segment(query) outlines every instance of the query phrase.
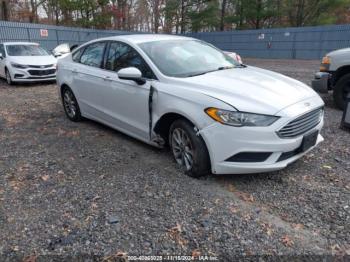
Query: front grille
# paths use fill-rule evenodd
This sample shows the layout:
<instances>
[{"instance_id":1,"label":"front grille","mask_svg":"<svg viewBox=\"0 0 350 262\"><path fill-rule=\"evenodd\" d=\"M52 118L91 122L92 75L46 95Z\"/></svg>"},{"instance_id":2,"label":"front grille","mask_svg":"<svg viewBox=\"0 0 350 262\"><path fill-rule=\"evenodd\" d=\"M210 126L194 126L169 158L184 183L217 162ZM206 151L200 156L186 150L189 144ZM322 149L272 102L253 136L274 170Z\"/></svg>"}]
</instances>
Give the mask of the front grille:
<instances>
[{"instance_id":1,"label":"front grille","mask_svg":"<svg viewBox=\"0 0 350 262\"><path fill-rule=\"evenodd\" d=\"M313 128L319 124L321 120L323 113L323 108L319 108L315 110L314 110L299 117L290 122L276 133L282 138L291 138L299 136L305 133Z\"/></svg>"},{"instance_id":2,"label":"front grille","mask_svg":"<svg viewBox=\"0 0 350 262\"><path fill-rule=\"evenodd\" d=\"M44 76L54 74L56 70L54 69L50 69L46 70L28 70L29 73L34 76Z\"/></svg>"},{"instance_id":3,"label":"front grille","mask_svg":"<svg viewBox=\"0 0 350 262\"><path fill-rule=\"evenodd\" d=\"M25 78L26 79L41 80L43 81L50 80L54 81L54 76L44 77L32 77L34 76Z\"/></svg>"},{"instance_id":4,"label":"front grille","mask_svg":"<svg viewBox=\"0 0 350 262\"><path fill-rule=\"evenodd\" d=\"M28 65L28 67L33 68L46 68L53 67L53 64L48 64L50 65Z\"/></svg>"}]
</instances>

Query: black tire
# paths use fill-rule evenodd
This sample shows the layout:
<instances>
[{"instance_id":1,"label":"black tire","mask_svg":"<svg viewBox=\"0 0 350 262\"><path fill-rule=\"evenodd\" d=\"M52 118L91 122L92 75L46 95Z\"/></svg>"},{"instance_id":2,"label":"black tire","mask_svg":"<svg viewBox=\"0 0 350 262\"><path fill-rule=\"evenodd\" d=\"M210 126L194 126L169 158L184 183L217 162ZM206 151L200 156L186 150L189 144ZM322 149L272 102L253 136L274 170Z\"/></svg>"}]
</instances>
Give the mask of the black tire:
<instances>
[{"instance_id":1,"label":"black tire","mask_svg":"<svg viewBox=\"0 0 350 262\"><path fill-rule=\"evenodd\" d=\"M346 102L346 98L347 96L350 92L350 74L346 74L339 79L336 84L333 91L333 96L335 104L339 109L344 110Z\"/></svg>"},{"instance_id":2,"label":"black tire","mask_svg":"<svg viewBox=\"0 0 350 262\"><path fill-rule=\"evenodd\" d=\"M14 83L12 80L11 76L7 68L5 68L5 79L8 85L13 85Z\"/></svg>"},{"instance_id":3,"label":"black tire","mask_svg":"<svg viewBox=\"0 0 350 262\"><path fill-rule=\"evenodd\" d=\"M169 144L175 160L184 170L185 174L192 177L198 177L210 174L210 159L208 151L204 141L201 136L196 134L195 128L193 124L188 121L184 119L178 119L172 123L169 133ZM179 143L177 143L175 138L179 136L178 133L183 131L185 135L186 134L188 139L183 140L189 140L188 146L183 146L183 148L180 148ZM187 150L192 152L192 165L185 165L185 160L188 164L188 158L183 155L188 155Z\"/></svg>"},{"instance_id":4,"label":"black tire","mask_svg":"<svg viewBox=\"0 0 350 262\"><path fill-rule=\"evenodd\" d=\"M62 89L62 102L64 110L66 115L71 121L76 122L80 121L83 119L82 118L79 106L75 96L73 92L69 87L65 86Z\"/></svg>"}]
</instances>

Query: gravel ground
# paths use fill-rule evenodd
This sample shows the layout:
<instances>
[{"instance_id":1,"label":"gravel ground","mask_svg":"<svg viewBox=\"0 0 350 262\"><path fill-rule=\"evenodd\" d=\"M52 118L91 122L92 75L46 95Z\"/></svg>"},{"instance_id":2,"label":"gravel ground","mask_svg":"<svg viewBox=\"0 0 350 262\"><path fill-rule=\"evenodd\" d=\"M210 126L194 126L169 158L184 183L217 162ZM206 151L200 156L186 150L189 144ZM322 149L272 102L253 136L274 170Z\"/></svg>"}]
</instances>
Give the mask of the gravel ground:
<instances>
[{"instance_id":1,"label":"gravel ground","mask_svg":"<svg viewBox=\"0 0 350 262\"><path fill-rule=\"evenodd\" d=\"M185 176L177 168L168 151L153 148L109 128L88 120L78 123L70 122L64 115L54 84L43 84L9 87L1 80L0 85L0 254L10 258L27 256L34 261L37 255L68 255L73 256L94 254L109 259L125 255L216 255L220 261L230 261L234 256L271 255L350 255L350 133L338 128L342 114L334 106L329 96L323 96L326 104L324 135L326 141L306 156L282 171L266 174L210 176L196 180ZM254 65L283 73L309 83L318 66L318 61L263 60L246 59L247 64Z\"/></svg>"}]
</instances>

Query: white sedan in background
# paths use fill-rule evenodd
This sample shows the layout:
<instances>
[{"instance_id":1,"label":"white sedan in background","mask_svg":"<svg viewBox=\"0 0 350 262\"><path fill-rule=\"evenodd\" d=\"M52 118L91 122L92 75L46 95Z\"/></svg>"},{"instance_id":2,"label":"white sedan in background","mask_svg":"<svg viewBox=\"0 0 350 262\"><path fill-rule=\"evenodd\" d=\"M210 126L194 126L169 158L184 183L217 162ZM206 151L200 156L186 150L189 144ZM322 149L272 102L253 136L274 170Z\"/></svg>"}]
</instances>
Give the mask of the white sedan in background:
<instances>
[{"instance_id":1,"label":"white sedan in background","mask_svg":"<svg viewBox=\"0 0 350 262\"><path fill-rule=\"evenodd\" d=\"M68 43L64 43L57 46L52 50L52 54L58 59L60 59L65 57L69 55L74 49L78 47L78 45L76 44L71 45Z\"/></svg>"},{"instance_id":2,"label":"white sedan in background","mask_svg":"<svg viewBox=\"0 0 350 262\"><path fill-rule=\"evenodd\" d=\"M58 89L67 117L73 121L79 121L84 117L98 121L154 146L161 147L169 145L176 161L188 175L196 177L210 173L221 174L255 173L282 169L305 154L323 140L320 131L323 125L323 101L311 88L300 82L277 73L249 66L242 65L216 48L200 40L178 36L156 35L125 35L91 41L78 48L70 55L59 60L57 77Z\"/></svg>"},{"instance_id":3,"label":"white sedan in background","mask_svg":"<svg viewBox=\"0 0 350 262\"><path fill-rule=\"evenodd\" d=\"M9 85L10 85L16 82L24 82L47 81L52 81L56 79L56 67L57 59L55 58L44 49L39 46L39 44L27 42L6 42L0 44L0 77L4 77Z\"/></svg>"},{"instance_id":4,"label":"white sedan in background","mask_svg":"<svg viewBox=\"0 0 350 262\"><path fill-rule=\"evenodd\" d=\"M243 63L242 59L240 55L234 52L227 51L223 51L225 54L231 57L237 61L241 64L243 64Z\"/></svg>"}]
</instances>

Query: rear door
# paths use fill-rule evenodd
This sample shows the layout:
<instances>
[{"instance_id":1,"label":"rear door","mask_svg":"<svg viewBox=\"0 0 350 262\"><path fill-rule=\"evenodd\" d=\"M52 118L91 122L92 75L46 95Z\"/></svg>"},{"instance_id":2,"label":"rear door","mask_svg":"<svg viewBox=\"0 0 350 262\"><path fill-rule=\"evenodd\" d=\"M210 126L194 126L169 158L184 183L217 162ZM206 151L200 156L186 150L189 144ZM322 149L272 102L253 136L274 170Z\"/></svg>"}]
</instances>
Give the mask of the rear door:
<instances>
[{"instance_id":1,"label":"rear door","mask_svg":"<svg viewBox=\"0 0 350 262\"><path fill-rule=\"evenodd\" d=\"M152 80L156 79L155 75L139 53L131 46L123 42L111 41L105 58L105 83L108 88L106 88L104 94L106 99L104 99L109 119L116 126L120 129L142 140L149 141L149 110L148 106L150 87ZM142 72L142 76L147 79L146 83L142 85L138 85L136 82L129 80L123 80L119 79L117 73L119 70L128 67L136 67Z\"/></svg>"},{"instance_id":2,"label":"rear door","mask_svg":"<svg viewBox=\"0 0 350 262\"><path fill-rule=\"evenodd\" d=\"M106 42L95 42L85 47L76 63L72 63L73 87L83 115L93 118L101 119L103 116L105 102L104 100L103 89L105 84L104 80L104 71L102 68L103 59L106 46Z\"/></svg>"}]
</instances>

